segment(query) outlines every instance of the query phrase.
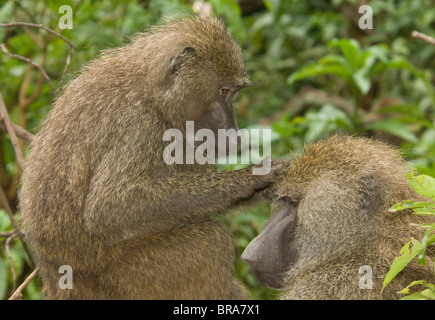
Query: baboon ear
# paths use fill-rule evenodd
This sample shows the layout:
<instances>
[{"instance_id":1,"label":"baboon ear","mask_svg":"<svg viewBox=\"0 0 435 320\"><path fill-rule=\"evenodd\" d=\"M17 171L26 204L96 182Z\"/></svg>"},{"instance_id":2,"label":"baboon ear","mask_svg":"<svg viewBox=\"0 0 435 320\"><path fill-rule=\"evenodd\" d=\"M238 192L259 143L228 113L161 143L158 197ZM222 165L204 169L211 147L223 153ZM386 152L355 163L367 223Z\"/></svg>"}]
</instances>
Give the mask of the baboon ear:
<instances>
[{"instance_id":1,"label":"baboon ear","mask_svg":"<svg viewBox=\"0 0 435 320\"><path fill-rule=\"evenodd\" d=\"M170 67L171 73L176 74L180 69L185 62L189 59L195 55L195 49L191 47L186 47L174 57L170 60Z\"/></svg>"},{"instance_id":2,"label":"baboon ear","mask_svg":"<svg viewBox=\"0 0 435 320\"><path fill-rule=\"evenodd\" d=\"M380 201L380 196L376 180L371 174L367 174L360 177L359 179L360 189L359 187L361 197L362 209L368 213L373 212L376 208Z\"/></svg>"}]
</instances>

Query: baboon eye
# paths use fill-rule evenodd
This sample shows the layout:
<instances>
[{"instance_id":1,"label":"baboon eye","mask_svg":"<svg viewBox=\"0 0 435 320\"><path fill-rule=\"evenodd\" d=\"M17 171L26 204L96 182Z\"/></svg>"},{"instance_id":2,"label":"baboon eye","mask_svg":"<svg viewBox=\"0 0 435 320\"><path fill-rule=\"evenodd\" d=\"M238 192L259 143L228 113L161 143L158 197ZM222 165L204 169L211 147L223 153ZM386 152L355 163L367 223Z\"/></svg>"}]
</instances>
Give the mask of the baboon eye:
<instances>
[{"instance_id":1,"label":"baboon eye","mask_svg":"<svg viewBox=\"0 0 435 320\"><path fill-rule=\"evenodd\" d=\"M299 199L290 199L290 201L294 206L298 206L300 201Z\"/></svg>"},{"instance_id":2,"label":"baboon eye","mask_svg":"<svg viewBox=\"0 0 435 320\"><path fill-rule=\"evenodd\" d=\"M221 87L220 92L222 95L227 95L230 91L230 89L226 88L222 88Z\"/></svg>"},{"instance_id":3,"label":"baboon eye","mask_svg":"<svg viewBox=\"0 0 435 320\"><path fill-rule=\"evenodd\" d=\"M297 206L299 205L300 199L288 197L289 196L283 196L278 199L279 200L280 200L292 205Z\"/></svg>"}]
</instances>

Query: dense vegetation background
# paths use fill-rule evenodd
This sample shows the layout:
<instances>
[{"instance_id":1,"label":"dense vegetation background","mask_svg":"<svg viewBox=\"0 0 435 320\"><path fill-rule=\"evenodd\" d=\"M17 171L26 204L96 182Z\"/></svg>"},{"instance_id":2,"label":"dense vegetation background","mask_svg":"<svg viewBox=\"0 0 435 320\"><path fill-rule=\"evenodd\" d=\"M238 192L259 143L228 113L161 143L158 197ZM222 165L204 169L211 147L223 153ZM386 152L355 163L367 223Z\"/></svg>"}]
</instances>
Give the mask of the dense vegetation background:
<instances>
[{"instance_id":1,"label":"dense vegetation background","mask_svg":"<svg viewBox=\"0 0 435 320\"><path fill-rule=\"evenodd\" d=\"M248 70L255 85L245 89L236 106L239 127L264 127L273 129L273 156L283 158L300 149L303 144L323 135L339 131L378 137L400 147L406 157L420 173L435 176L435 91L434 87L435 47L410 35L414 29L435 37L435 6L432 0L312 0L308 1L286 0L243 1L229 0L210 0L214 13L224 19L230 31L242 46ZM42 1L28 0L0 0L0 24L20 21L42 24L59 32L75 45L65 82L73 78L75 73L103 49L119 46L127 42L129 36L151 25L163 23L163 17L181 12L191 12L194 0L93 1L89 0ZM53 100L50 86L39 71L26 63L0 51L0 89L12 121L33 133L49 111ZM61 39L38 28L0 28L0 40L10 52L30 59L43 67L52 81L54 88L58 90L68 55L69 46ZM11 238L7 246L3 245L9 239L5 236L0 239L0 298L7 298L32 270L25 252L18 238ZM263 203L233 213L223 219L234 237L238 256L263 227L269 215L268 204ZM19 195L19 169L9 135L0 130L0 186L5 192L12 210L16 212ZM247 265L238 259L236 263L237 276L249 287L252 297L258 299L272 299L276 292L261 285L254 278ZM59 30L60 5L70 5L73 10L73 30ZM373 9L373 29L362 30L357 24L362 15L357 9L366 3ZM24 298L42 299L38 281L34 279L24 290ZM0 233L7 234L12 230L11 221L0 205Z\"/></svg>"}]
</instances>

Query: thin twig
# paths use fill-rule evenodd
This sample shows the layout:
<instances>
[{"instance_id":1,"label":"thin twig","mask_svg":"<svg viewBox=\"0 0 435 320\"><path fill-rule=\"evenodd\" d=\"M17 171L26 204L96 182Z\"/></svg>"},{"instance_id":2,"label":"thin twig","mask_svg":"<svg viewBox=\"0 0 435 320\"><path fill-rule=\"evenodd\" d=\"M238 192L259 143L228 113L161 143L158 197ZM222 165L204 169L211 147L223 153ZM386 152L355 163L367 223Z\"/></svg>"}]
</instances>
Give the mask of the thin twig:
<instances>
[{"instance_id":1,"label":"thin twig","mask_svg":"<svg viewBox=\"0 0 435 320\"><path fill-rule=\"evenodd\" d=\"M29 64L27 64L26 74L25 72L24 78L19 90L18 100L18 104L19 110L23 112L23 113L27 110L28 106L32 104L36 100L40 94L43 82L44 82L44 77L42 73L38 73L36 81L35 87L32 93L29 97L26 94L30 85L31 80L32 81L31 76L33 67ZM45 68L44 67L46 58L46 50L44 50L42 56L41 63L41 67ZM21 122L20 125L24 125Z\"/></svg>"},{"instance_id":2,"label":"thin twig","mask_svg":"<svg viewBox=\"0 0 435 320\"><path fill-rule=\"evenodd\" d=\"M0 186L0 201L9 217L13 228L17 231L19 231L18 225L17 225L11 209L8 202L7 198L2 188Z\"/></svg>"},{"instance_id":3,"label":"thin twig","mask_svg":"<svg viewBox=\"0 0 435 320\"><path fill-rule=\"evenodd\" d=\"M55 96L55 90L50 78L46 72L41 66L29 59L20 55L14 54L8 51L4 43L2 43L1 45L0 43L0 47L4 53L13 58L15 58L23 61L28 63L39 70L43 75L50 87L52 96Z\"/></svg>"},{"instance_id":4,"label":"thin twig","mask_svg":"<svg viewBox=\"0 0 435 320\"><path fill-rule=\"evenodd\" d=\"M38 48L42 50L44 46L44 44L38 37L38 33L33 31L31 28L25 27L23 25L23 29L38 47Z\"/></svg>"},{"instance_id":5,"label":"thin twig","mask_svg":"<svg viewBox=\"0 0 435 320\"><path fill-rule=\"evenodd\" d=\"M5 243L5 247L8 259L9 259L11 272L13 281L13 286L12 291L15 291L16 287L16 276L15 267L10 251L10 243L18 234L18 232L17 231L12 234L12 235L8 237Z\"/></svg>"},{"instance_id":6,"label":"thin twig","mask_svg":"<svg viewBox=\"0 0 435 320\"><path fill-rule=\"evenodd\" d=\"M64 41L70 46L74 49L75 49L74 45L71 42L71 41L66 38L59 33L55 31L54 30L44 26L41 24L36 24L25 22L14 22L12 23L0 24L0 27L11 27L22 26L38 28L44 30L53 34L60 38Z\"/></svg>"},{"instance_id":7,"label":"thin twig","mask_svg":"<svg viewBox=\"0 0 435 320\"><path fill-rule=\"evenodd\" d=\"M14 22L12 23L0 24L0 27L15 27L20 26L24 28L29 27L31 27L41 29L53 34L61 39L68 44L69 48L67 57L63 73L58 87L61 88L65 77L69 66L71 61L71 59L72 49L76 49L72 42L65 37L63 36L59 33L50 28L46 27L41 24L36 24L25 22ZM53 92L55 91L52 88L52 95L54 96ZM25 61L29 63L31 62L24 60ZM47 79L45 75L43 76ZM51 82L48 83L51 84ZM49 86L52 87L52 85Z\"/></svg>"},{"instance_id":8,"label":"thin twig","mask_svg":"<svg viewBox=\"0 0 435 320\"><path fill-rule=\"evenodd\" d=\"M62 87L67 71L71 61L71 57L72 49L74 47L69 46L67 58L65 64L64 70L60 81L59 84L59 88L62 89Z\"/></svg>"},{"instance_id":9,"label":"thin twig","mask_svg":"<svg viewBox=\"0 0 435 320\"><path fill-rule=\"evenodd\" d=\"M39 268L36 268L26 279L15 291L8 300L15 300L22 299L22 292L26 286L30 283L37 274L39 272Z\"/></svg>"},{"instance_id":10,"label":"thin twig","mask_svg":"<svg viewBox=\"0 0 435 320\"><path fill-rule=\"evenodd\" d=\"M16 231L10 231L8 232L1 232L0 234L0 238L7 238L16 233Z\"/></svg>"},{"instance_id":11,"label":"thin twig","mask_svg":"<svg viewBox=\"0 0 435 320\"><path fill-rule=\"evenodd\" d=\"M435 38L432 37L425 34L421 33L417 31L413 31L412 34L413 37L421 39L433 45L435 45Z\"/></svg>"},{"instance_id":12,"label":"thin twig","mask_svg":"<svg viewBox=\"0 0 435 320\"><path fill-rule=\"evenodd\" d=\"M10 207L6 196L3 190L0 185L0 202L3 206L10 219L12 226L15 230L22 243L24 249L29 258L31 264L33 267L34 263L33 258L29 250L25 241L25 235L19 228L15 220L14 216Z\"/></svg>"},{"instance_id":13,"label":"thin twig","mask_svg":"<svg viewBox=\"0 0 435 320\"><path fill-rule=\"evenodd\" d=\"M12 122L12 126L14 130L17 137L28 143L31 143L34 137L34 135L29 132L28 131L13 123ZM5 131L7 131L5 126L4 123L4 119L1 115L0 117L0 130Z\"/></svg>"},{"instance_id":14,"label":"thin twig","mask_svg":"<svg viewBox=\"0 0 435 320\"><path fill-rule=\"evenodd\" d=\"M11 142L15 151L16 155L17 162L21 168L22 169L24 169L25 165L25 163L22 151L18 141L10 119L5 105L4 102L3 97L0 92L0 115L3 119L6 129L10 137Z\"/></svg>"}]
</instances>

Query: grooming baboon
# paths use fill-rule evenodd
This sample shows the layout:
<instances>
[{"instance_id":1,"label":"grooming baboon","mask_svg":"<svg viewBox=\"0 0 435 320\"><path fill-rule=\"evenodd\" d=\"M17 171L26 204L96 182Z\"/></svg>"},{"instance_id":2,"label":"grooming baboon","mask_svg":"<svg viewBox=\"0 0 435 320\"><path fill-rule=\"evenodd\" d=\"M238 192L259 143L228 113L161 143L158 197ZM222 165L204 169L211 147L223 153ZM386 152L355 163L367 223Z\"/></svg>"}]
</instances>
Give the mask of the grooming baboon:
<instances>
[{"instance_id":1,"label":"grooming baboon","mask_svg":"<svg viewBox=\"0 0 435 320\"><path fill-rule=\"evenodd\" d=\"M240 48L217 19L183 17L138 35L127 46L107 51L85 68L57 99L52 110L42 125L32 144L28 165L23 175L21 208L22 222L39 264L44 295L51 299L215 299L246 298L244 291L233 278L234 251L231 238L222 225L210 219L212 215L221 213L269 185L282 167L279 161L272 161L272 169L268 175L252 175L252 167L237 171L215 172L211 165L187 164L166 165L163 159L163 149L169 144L162 141L166 129L177 129L183 132L187 121L194 121L195 129L237 129L232 103L234 95L249 83ZM58 268L63 265L71 266L73 273L73 290L60 289Z\"/></svg>"},{"instance_id":2,"label":"grooming baboon","mask_svg":"<svg viewBox=\"0 0 435 320\"><path fill-rule=\"evenodd\" d=\"M409 224L428 221L409 212L390 213L388 208L404 199L422 199L408 185L405 175L409 168L398 152L387 145L373 140L337 135L305 147L302 155L294 160L276 186L277 199L273 205L273 214L261 234L250 243L241 258L250 264L257 277L270 287L284 289L280 298L287 299L395 299L399 297L398 292L414 280L424 279L433 281L433 246L429 252L428 267L423 267L414 262L408 266L387 286L381 296L380 292L384 278L402 246L412 238L421 239L422 229Z\"/></svg>"}]
</instances>

